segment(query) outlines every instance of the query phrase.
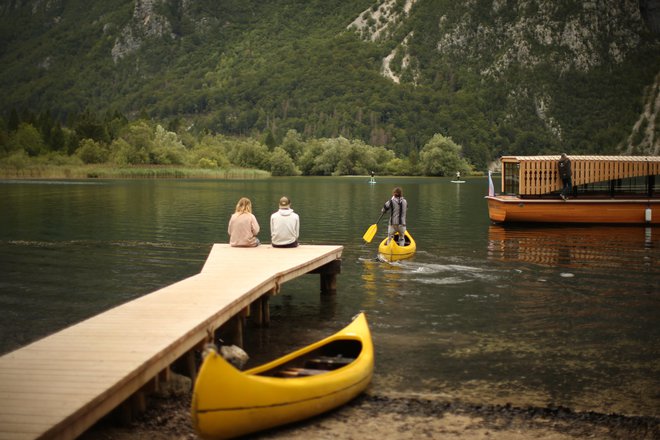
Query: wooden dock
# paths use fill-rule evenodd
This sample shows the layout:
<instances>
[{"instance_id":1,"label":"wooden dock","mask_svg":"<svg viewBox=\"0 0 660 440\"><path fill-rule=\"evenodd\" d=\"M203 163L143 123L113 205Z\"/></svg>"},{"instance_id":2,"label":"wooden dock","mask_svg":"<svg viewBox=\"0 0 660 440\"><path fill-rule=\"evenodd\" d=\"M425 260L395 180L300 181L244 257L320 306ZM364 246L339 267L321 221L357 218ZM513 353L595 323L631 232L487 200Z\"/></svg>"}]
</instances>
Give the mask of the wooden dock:
<instances>
[{"instance_id":1,"label":"wooden dock","mask_svg":"<svg viewBox=\"0 0 660 440\"><path fill-rule=\"evenodd\" d=\"M343 247L302 245L291 249L276 249L264 244L256 248L233 248L225 244L215 244L201 273L114 308L0 357L0 439L74 439L119 405L140 405L146 392L158 387L159 380L166 379L169 366L178 359L189 357L223 325L236 316L245 315L250 305L278 292L282 283L307 273L321 273L321 290L332 290Z\"/></svg>"}]
</instances>

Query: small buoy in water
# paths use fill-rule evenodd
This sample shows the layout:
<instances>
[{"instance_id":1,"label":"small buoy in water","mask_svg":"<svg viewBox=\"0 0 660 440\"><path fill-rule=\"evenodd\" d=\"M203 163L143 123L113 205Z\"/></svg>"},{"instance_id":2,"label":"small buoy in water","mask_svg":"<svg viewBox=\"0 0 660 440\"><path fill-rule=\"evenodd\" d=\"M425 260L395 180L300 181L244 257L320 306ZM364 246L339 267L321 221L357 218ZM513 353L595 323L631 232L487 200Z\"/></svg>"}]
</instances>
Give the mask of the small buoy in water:
<instances>
[{"instance_id":1,"label":"small buoy in water","mask_svg":"<svg viewBox=\"0 0 660 440\"><path fill-rule=\"evenodd\" d=\"M574 277L574 274L570 273L561 273L560 276L566 278Z\"/></svg>"}]
</instances>

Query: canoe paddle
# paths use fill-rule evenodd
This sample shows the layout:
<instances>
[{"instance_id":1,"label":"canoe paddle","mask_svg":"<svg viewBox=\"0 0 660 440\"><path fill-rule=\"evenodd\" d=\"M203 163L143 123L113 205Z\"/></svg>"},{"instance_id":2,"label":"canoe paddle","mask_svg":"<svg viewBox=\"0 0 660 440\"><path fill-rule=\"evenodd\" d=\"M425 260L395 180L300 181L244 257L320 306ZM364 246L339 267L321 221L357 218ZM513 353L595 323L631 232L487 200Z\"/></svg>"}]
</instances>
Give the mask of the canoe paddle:
<instances>
[{"instance_id":1,"label":"canoe paddle","mask_svg":"<svg viewBox=\"0 0 660 440\"><path fill-rule=\"evenodd\" d=\"M382 212L376 223L370 226L363 236L365 243L370 243L374 237L377 231L377 225L379 221L380 221L384 214L384 212Z\"/></svg>"}]
</instances>

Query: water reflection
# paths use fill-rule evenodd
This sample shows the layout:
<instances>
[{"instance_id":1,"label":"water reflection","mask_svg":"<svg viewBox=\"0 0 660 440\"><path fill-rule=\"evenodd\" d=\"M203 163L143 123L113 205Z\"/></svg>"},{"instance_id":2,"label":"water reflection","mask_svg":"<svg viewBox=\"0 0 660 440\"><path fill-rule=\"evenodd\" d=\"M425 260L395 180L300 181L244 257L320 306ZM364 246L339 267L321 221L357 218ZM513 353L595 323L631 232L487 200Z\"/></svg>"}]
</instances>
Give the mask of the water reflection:
<instances>
[{"instance_id":1,"label":"water reflection","mask_svg":"<svg viewBox=\"0 0 660 440\"><path fill-rule=\"evenodd\" d=\"M379 273L379 268L381 263L373 259L361 259L364 267L361 277L364 289L364 298L362 304L363 309L371 309L375 307L378 296L379 286L378 288L377 277Z\"/></svg>"},{"instance_id":2,"label":"water reflection","mask_svg":"<svg viewBox=\"0 0 660 440\"><path fill-rule=\"evenodd\" d=\"M212 243L227 241L226 226L238 198L249 195L263 232L259 237L268 242L268 218L281 194L288 195L301 218L301 241L306 244L339 244L344 246L337 295L321 296L318 276L305 276L286 283L280 293L271 299L271 327L246 331L246 344L254 365L328 336L341 328L360 310L366 311L375 342L376 360L375 392L421 392L477 402L547 405L559 404L578 409L653 415L660 406L659 288L660 231L656 228L598 227L490 226L483 196L487 187L485 179L454 185L443 179L382 177L372 186L363 178L287 178L258 181L107 181L89 185L34 183L5 185L0 192L0 297L4 320L0 321L1 350L9 350L120 303L200 271ZM419 248L414 258L391 264L375 261L377 244L387 230L383 221L371 245L363 245L362 233L375 221L393 186L401 185L409 202L409 225Z\"/></svg>"},{"instance_id":3,"label":"water reflection","mask_svg":"<svg viewBox=\"0 0 660 440\"><path fill-rule=\"evenodd\" d=\"M505 289L509 312L503 315L516 320L511 329L516 334L502 340L491 334L484 338L488 351L499 347L510 354L507 368L522 368L518 361L525 359L527 373L522 373L518 385L533 381L547 390L546 398L553 402L567 402L574 408L617 408L623 412L643 411L643 407L658 399L641 390L657 385L658 367L647 364L645 360L659 356L656 341L659 336L657 322L659 282L660 278L659 251L660 237L657 229L621 226L492 226L488 228L487 254L491 263L510 269L510 280L500 282Z\"/></svg>"},{"instance_id":4,"label":"water reflection","mask_svg":"<svg viewBox=\"0 0 660 440\"><path fill-rule=\"evenodd\" d=\"M652 258L652 252L658 245L660 238L656 235L654 244L653 228L647 227L607 226L577 227L570 226L520 227L513 227L498 225L490 225L488 231L488 243L489 257L503 261L514 260L552 266L560 265L574 267L596 264L606 266L618 265L622 259L642 262L646 265L659 264Z\"/></svg>"}]
</instances>

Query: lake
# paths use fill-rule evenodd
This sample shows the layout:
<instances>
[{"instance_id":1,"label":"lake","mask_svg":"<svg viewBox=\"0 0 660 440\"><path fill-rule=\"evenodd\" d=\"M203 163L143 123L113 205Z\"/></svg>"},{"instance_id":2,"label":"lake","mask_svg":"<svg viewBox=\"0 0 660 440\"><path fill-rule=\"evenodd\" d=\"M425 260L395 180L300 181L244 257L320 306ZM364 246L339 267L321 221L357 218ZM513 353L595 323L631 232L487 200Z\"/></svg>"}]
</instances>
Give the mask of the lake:
<instances>
[{"instance_id":1,"label":"lake","mask_svg":"<svg viewBox=\"0 0 660 440\"><path fill-rule=\"evenodd\" d=\"M467 178L465 184L451 184L449 178L377 178L377 184L368 185L368 177L302 177L239 181L173 180L0 181L0 353L5 353L103 311L199 272L214 242L227 242L227 224L239 197L249 196L262 229L260 240L269 242L268 220L281 195L288 195L301 218L301 243L343 245L342 271L338 278L336 295L320 296L318 276L304 276L283 285L280 294L271 300L271 327L246 329L246 348L253 364L272 359L337 331L362 309L367 313L376 349L376 371L371 391L384 394L429 395L472 403L571 407L575 411L660 416L660 228L617 226L500 226L490 224L484 196L487 191L486 178ZM408 227L419 247L414 258L391 264L376 261L377 245L387 229L384 219L373 242L365 245L361 235L376 221L394 186L401 186L409 204Z\"/></svg>"}]
</instances>

